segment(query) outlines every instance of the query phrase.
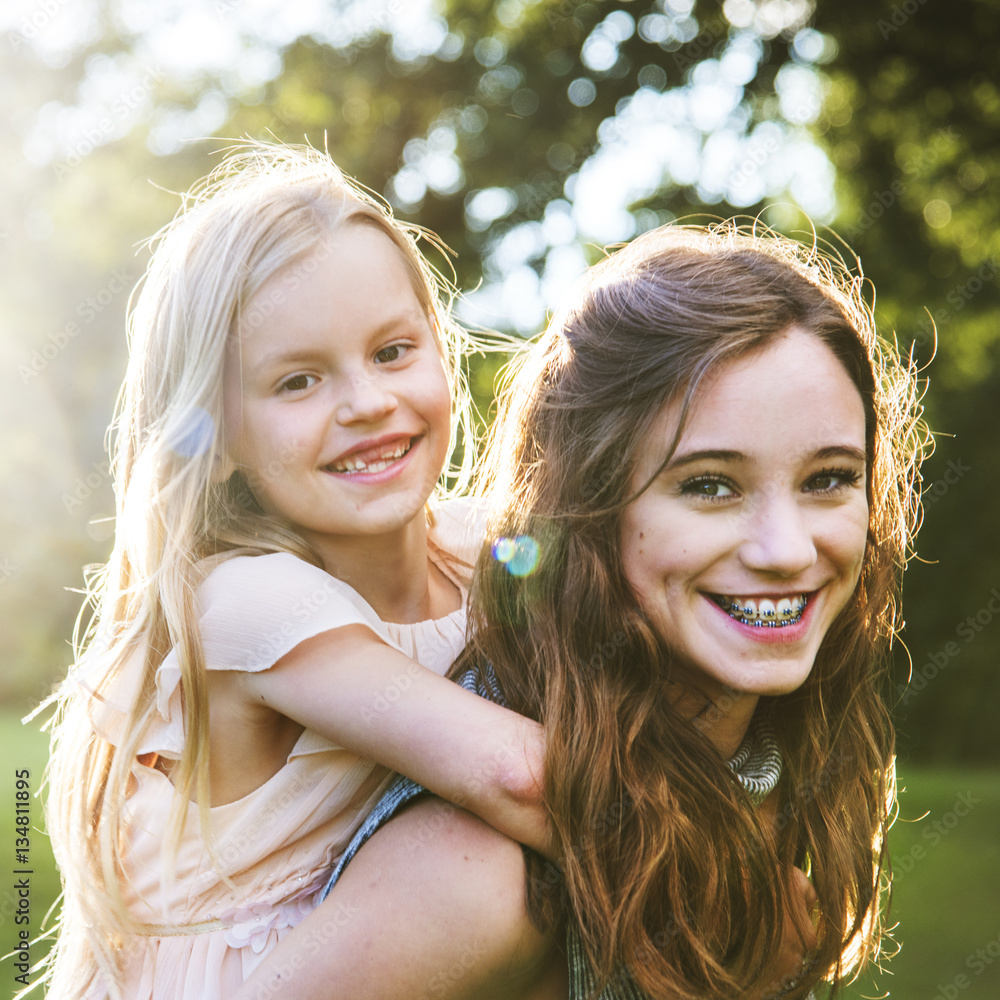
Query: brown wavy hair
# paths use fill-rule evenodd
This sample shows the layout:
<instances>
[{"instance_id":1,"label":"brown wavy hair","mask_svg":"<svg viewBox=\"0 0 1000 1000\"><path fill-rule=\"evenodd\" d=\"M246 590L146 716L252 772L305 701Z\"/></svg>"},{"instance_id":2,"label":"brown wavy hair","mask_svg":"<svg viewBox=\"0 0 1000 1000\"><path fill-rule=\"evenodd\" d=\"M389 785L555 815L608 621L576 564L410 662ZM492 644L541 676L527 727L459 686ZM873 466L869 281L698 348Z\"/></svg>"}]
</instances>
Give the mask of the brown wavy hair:
<instances>
[{"instance_id":1,"label":"brown wavy hair","mask_svg":"<svg viewBox=\"0 0 1000 1000\"><path fill-rule=\"evenodd\" d=\"M649 994L674 998L737 997L750 985L759 987L783 925L783 899L776 872L791 864L810 867L822 914L818 957L806 979L839 981L879 951L890 869L884 839L894 805L893 730L882 694L887 650L896 625L900 578L918 518L917 468L930 440L920 414L915 370L877 335L861 278L832 257L776 235L725 223L708 229L670 225L642 236L592 269L570 307L553 318L545 334L512 366L478 479L493 498L490 538L530 537L540 554L536 569L519 576L485 549L478 565L470 646L463 662L489 660L511 707L544 723L548 742L545 791L560 849L560 873L529 860L529 895L541 920L555 917L554 893L532 892L556 884L579 924L585 950L601 983L624 966ZM620 549L622 512L630 501L638 456L665 404L678 398L686 411L703 378L718 366L760 349L795 324L829 344L864 399L870 521L862 572L853 598L830 627L809 678L796 692L761 701L771 713L785 761L776 820L763 818L747 797L700 725L682 715L663 691L672 678L672 652L652 626L624 575Z\"/></svg>"}]
</instances>

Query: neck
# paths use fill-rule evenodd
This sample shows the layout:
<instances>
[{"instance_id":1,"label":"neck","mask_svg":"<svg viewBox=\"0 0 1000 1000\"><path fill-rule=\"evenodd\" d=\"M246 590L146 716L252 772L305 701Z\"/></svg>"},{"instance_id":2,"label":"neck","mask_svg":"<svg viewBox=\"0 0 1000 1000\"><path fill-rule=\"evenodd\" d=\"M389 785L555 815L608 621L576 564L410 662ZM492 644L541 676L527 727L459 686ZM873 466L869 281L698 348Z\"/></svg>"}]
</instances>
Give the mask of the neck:
<instances>
[{"instance_id":1,"label":"neck","mask_svg":"<svg viewBox=\"0 0 1000 1000\"><path fill-rule=\"evenodd\" d=\"M317 549L327 572L352 587L367 601L384 622L411 623L444 616L460 606L460 596L456 587L434 568L429 560L426 523L422 514L398 530L379 536L360 535L345 537L313 536L308 539Z\"/></svg>"},{"instance_id":2,"label":"neck","mask_svg":"<svg viewBox=\"0 0 1000 1000\"><path fill-rule=\"evenodd\" d=\"M732 756L739 747L747 731L756 708L759 696L729 688L721 688L717 691L707 692L686 686L674 699L675 708L703 732L725 758Z\"/></svg>"}]
</instances>

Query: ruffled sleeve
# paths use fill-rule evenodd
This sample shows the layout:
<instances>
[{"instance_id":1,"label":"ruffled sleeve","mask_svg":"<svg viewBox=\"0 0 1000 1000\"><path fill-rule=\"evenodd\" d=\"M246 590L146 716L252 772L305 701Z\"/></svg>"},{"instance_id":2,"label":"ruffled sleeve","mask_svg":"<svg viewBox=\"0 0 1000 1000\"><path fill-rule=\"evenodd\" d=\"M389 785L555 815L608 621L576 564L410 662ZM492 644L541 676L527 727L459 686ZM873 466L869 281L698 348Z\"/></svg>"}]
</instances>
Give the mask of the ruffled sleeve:
<instances>
[{"instance_id":1,"label":"ruffled sleeve","mask_svg":"<svg viewBox=\"0 0 1000 1000\"><path fill-rule=\"evenodd\" d=\"M207 578L199 590L201 613L199 624L207 669L255 672L267 669L304 640L329 630L353 624L365 624L387 641L391 641L380 619L367 602L352 588L322 570L288 553L238 557L223 562ZM161 675L165 672L169 655L160 669Z\"/></svg>"},{"instance_id":2,"label":"ruffled sleeve","mask_svg":"<svg viewBox=\"0 0 1000 1000\"><path fill-rule=\"evenodd\" d=\"M216 567L198 589L199 627L207 669L258 672L269 668L298 644L325 631L353 624L366 625L391 647L401 648L372 608L352 588L321 570L288 553L233 557ZM170 650L156 672L156 704L138 751L179 759L184 745L183 712L180 691L181 670L176 650ZM96 730L117 744L131 696L139 682L142 662L140 651L102 695L94 717ZM325 739L322 746L311 750L335 747Z\"/></svg>"}]
</instances>

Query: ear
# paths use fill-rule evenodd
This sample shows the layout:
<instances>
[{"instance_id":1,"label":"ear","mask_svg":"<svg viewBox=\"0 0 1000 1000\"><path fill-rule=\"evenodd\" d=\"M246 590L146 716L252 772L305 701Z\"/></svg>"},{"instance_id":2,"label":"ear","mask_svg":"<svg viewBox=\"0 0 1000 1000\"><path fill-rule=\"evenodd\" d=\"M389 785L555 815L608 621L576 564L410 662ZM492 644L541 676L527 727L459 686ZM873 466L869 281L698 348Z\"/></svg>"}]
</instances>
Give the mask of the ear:
<instances>
[{"instance_id":1,"label":"ear","mask_svg":"<svg viewBox=\"0 0 1000 1000\"><path fill-rule=\"evenodd\" d=\"M226 454L217 454L214 459L211 477L212 483L224 483L233 475L237 467L234 461Z\"/></svg>"}]
</instances>

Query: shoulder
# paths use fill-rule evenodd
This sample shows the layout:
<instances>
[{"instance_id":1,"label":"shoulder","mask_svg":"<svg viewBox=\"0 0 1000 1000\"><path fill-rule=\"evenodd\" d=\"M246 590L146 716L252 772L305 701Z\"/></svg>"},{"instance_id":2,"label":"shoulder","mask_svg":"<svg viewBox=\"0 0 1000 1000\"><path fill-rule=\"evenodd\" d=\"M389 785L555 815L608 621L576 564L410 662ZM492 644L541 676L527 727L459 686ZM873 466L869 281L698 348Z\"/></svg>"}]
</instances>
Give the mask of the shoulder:
<instances>
[{"instance_id":1,"label":"shoulder","mask_svg":"<svg viewBox=\"0 0 1000 1000\"><path fill-rule=\"evenodd\" d=\"M203 615L219 605L239 601L246 615L260 602L270 608L280 606L282 613L300 613L327 603L345 603L370 612L370 606L354 589L317 566L289 553L272 553L263 555L232 557L221 562L208 573L199 588L199 598Z\"/></svg>"},{"instance_id":2,"label":"shoulder","mask_svg":"<svg viewBox=\"0 0 1000 1000\"><path fill-rule=\"evenodd\" d=\"M430 505L430 523L429 538L434 545L453 559L472 568L475 564L484 541L489 507L484 499L472 496L448 498Z\"/></svg>"},{"instance_id":3,"label":"shoulder","mask_svg":"<svg viewBox=\"0 0 1000 1000\"><path fill-rule=\"evenodd\" d=\"M352 588L323 570L289 553L276 553L256 556L238 556L227 559L212 569L199 588L199 626L207 664L210 669L262 670L270 666L302 641L322 632L352 624L364 624L392 645L385 626L367 602Z\"/></svg>"},{"instance_id":4,"label":"shoulder","mask_svg":"<svg viewBox=\"0 0 1000 1000\"><path fill-rule=\"evenodd\" d=\"M541 931L531 920L526 906L524 853L522 847L469 813L439 799L423 797L389 821L361 848L330 897L334 903L351 903L355 892L369 901L374 893L380 913L406 913L406 919L395 932L420 955L423 966L412 982L430 983L441 996L473 995L483 998L550 996L538 988L551 977L553 962L558 965L557 928ZM450 978L443 970L454 968L456 961L463 962L462 977Z\"/></svg>"},{"instance_id":5,"label":"shoulder","mask_svg":"<svg viewBox=\"0 0 1000 1000\"><path fill-rule=\"evenodd\" d=\"M301 587L310 583L320 584L324 579L333 579L322 569L288 552L279 552L260 555L238 555L222 559L209 569L200 586L199 593L203 600L218 596L232 590L248 591L258 588L272 589L277 584Z\"/></svg>"}]
</instances>

